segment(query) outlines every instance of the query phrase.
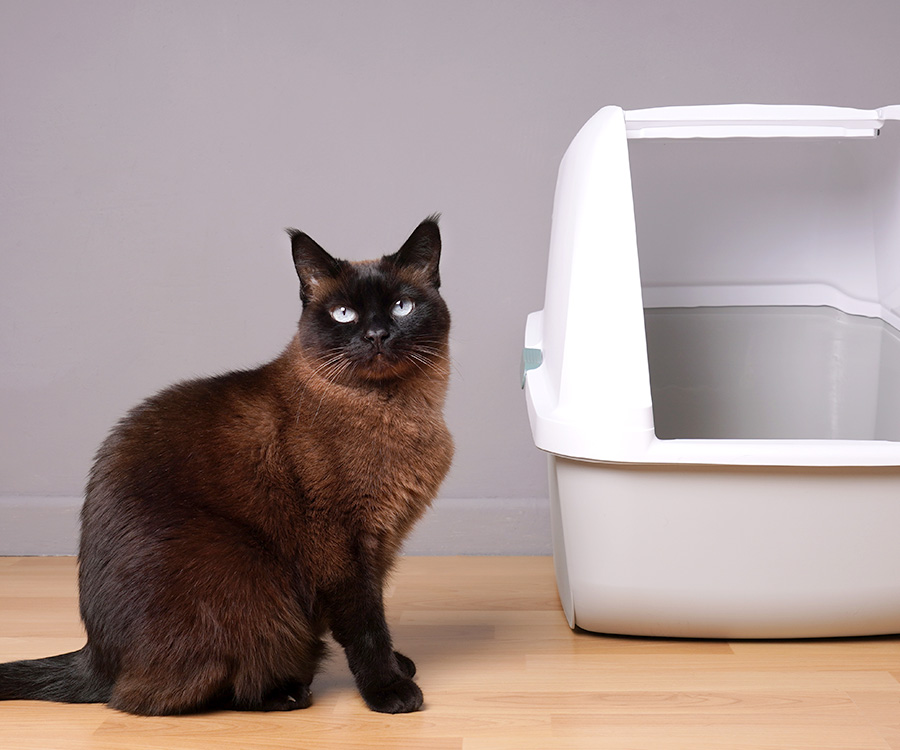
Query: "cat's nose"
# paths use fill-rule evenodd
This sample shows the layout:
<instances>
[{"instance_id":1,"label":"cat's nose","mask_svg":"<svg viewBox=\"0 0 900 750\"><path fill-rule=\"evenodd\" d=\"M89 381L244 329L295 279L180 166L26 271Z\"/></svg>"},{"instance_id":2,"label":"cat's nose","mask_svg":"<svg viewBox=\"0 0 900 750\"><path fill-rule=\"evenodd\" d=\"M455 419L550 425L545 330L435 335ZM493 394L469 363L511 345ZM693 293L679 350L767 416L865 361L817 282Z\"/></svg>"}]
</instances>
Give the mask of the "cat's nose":
<instances>
[{"instance_id":1,"label":"cat's nose","mask_svg":"<svg viewBox=\"0 0 900 750\"><path fill-rule=\"evenodd\" d=\"M388 337L388 332L386 328L380 327L373 327L368 329L365 335L365 339L371 343L377 346L383 343Z\"/></svg>"}]
</instances>

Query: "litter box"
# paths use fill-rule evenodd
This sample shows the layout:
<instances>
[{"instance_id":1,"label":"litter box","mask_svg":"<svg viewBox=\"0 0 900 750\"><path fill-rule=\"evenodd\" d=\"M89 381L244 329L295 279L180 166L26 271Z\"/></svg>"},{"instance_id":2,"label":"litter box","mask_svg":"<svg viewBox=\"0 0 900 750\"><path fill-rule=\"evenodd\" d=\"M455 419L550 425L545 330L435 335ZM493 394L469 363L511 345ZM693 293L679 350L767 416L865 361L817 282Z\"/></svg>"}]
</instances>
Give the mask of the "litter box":
<instances>
[{"instance_id":1,"label":"litter box","mask_svg":"<svg viewBox=\"0 0 900 750\"><path fill-rule=\"evenodd\" d=\"M900 128L886 121L900 119L900 105L870 111L838 107L723 105L626 110L605 106L579 131L561 162L554 205L544 309L527 317L522 374L534 443L549 454L554 559L560 599L570 626L611 634L711 638L789 638L875 635L900 632Z\"/></svg>"}]
</instances>

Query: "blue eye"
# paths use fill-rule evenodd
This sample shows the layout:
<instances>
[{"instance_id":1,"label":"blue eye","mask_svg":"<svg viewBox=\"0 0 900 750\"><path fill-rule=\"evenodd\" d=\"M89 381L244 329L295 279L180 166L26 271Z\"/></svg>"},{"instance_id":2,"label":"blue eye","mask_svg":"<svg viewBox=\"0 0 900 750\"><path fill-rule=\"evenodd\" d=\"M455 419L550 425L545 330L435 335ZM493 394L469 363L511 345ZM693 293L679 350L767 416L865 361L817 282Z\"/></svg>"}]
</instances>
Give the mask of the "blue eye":
<instances>
[{"instance_id":1,"label":"blue eye","mask_svg":"<svg viewBox=\"0 0 900 750\"><path fill-rule=\"evenodd\" d=\"M339 323L346 324L354 322L358 319L358 314L351 308L344 306L336 306L329 311L332 318Z\"/></svg>"},{"instance_id":2,"label":"blue eye","mask_svg":"<svg viewBox=\"0 0 900 750\"><path fill-rule=\"evenodd\" d=\"M402 298L395 302L390 313L397 318L407 317L413 310L415 306L414 302L408 298Z\"/></svg>"}]
</instances>

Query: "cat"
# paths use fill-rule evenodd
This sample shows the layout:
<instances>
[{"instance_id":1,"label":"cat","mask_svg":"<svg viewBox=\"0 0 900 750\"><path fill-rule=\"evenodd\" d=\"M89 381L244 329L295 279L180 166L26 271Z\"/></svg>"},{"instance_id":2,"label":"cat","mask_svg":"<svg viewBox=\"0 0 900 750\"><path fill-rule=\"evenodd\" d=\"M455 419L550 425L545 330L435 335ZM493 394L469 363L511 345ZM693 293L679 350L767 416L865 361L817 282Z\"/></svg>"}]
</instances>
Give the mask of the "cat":
<instances>
[{"instance_id":1,"label":"cat","mask_svg":"<svg viewBox=\"0 0 900 750\"><path fill-rule=\"evenodd\" d=\"M441 241L436 214L421 223L397 252L369 262L336 260L305 233L288 229L303 307L295 336L280 356L259 368L176 384L130 410L100 448L87 483L79 549L80 612L87 632L87 645L72 654L0 664L0 698L102 703L136 715L167 715L225 708L240 710L294 710L311 705L310 685L325 650L323 637L328 630L344 650L361 697L373 711L392 713L418 711L424 704L412 659L394 651L384 612L383 587L406 534L430 504L451 464L453 444L442 415L449 377L449 310L439 293Z\"/></svg>"}]
</instances>

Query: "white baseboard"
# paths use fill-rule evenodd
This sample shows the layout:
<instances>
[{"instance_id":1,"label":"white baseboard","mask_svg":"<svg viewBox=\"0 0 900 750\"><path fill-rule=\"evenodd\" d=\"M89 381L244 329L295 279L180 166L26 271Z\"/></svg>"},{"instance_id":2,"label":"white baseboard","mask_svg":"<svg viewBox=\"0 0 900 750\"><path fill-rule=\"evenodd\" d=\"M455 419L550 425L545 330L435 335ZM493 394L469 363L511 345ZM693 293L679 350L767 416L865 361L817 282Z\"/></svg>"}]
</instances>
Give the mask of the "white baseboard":
<instances>
[{"instance_id":1,"label":"white baseboard","mask_svg":"<svg viewBox=\"0 0 900 750\"><path fill-rule=\"evenodd\" d=\"M413 530L404 546L404 553L411 555L551 555L550 507L548 498L439 498Z\"/></svg>"},{"instance_id":2,"label":"white baseboard","mask_svg":"<svg viewBox=\"0 0 900 750\"><path fill-rule=\"evenodd\" d=\"M17 496L0 495L0 556L31 556L72 555L77 553L82 497Z\"/></svg>"},{"instance_id":3,"label":"white baseboard","mask_svg":"<svg viewBox=\"0 0 900 750\"><path fill-rule=\"evenodd\" d=\"M546 498L500 498L478 499L440 498L415 528L404 546L404 553L410 555L544 555L551 553L549 506ZM0 495L0 556L69 555L76 554L78 545L79 517L82 501L81 497L57 497Z\"/></svg>"}]
</instances>

